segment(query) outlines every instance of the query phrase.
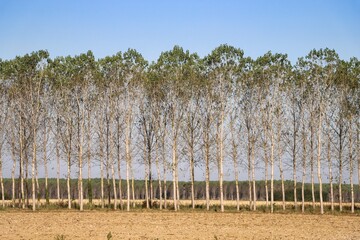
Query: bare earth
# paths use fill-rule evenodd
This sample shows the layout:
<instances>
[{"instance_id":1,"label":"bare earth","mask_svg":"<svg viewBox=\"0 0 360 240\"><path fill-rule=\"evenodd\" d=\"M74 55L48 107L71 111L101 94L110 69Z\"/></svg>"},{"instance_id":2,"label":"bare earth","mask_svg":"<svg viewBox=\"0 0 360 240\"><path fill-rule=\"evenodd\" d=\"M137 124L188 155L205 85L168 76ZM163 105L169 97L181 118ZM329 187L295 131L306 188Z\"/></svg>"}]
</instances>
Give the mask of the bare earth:
<instances>
[{"instance_id":1,"label":"bare earth","mask_svg":"<svg viewBox=\"0 0 360 240\"><path fill-rule=\"evenodd\" d=\"M14 210L0 211L0 239L44 239L49 240L64 235L66 240L75 239L107 239L107 235L110 231L114 239L244 239L360 239L360 216L344 215L323 215L325 216L306 214L282 214L254 213L248 212L240 213L196 212L147 211L126 212L104 211L87 211L83 212L62 210L42 211L37 212Z\"/></svg>"}]
</instances>

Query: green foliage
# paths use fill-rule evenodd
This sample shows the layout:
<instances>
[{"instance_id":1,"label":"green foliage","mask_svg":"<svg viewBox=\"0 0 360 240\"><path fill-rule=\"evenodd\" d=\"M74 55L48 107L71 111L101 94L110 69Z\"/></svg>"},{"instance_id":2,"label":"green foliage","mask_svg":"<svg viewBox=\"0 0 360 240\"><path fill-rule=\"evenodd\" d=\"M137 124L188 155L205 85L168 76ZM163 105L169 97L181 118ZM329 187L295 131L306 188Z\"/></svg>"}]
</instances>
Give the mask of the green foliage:
<instances>
[{"instance_id":1,"label":"green foliage","mask_svg":"<svg viewBox=\"0 0 360 240\"><path fill-rule=\"evenodd\" d=\"M48 205L50 203L49 194L49 190L47 187L45 190L45 194L46 204Z\"/></svg>"},{"instance_id":2,"label":"green foliage","mask_svg":"<svg viewBox=\"0 0 360 240\"><path fill-rule=\"evenodd\" d=\"M88 181L88 186L87 184L88 190L88 196L90 206L92 204L93 194L92 183L90 178Z\"/></svg>"}]
</instances>

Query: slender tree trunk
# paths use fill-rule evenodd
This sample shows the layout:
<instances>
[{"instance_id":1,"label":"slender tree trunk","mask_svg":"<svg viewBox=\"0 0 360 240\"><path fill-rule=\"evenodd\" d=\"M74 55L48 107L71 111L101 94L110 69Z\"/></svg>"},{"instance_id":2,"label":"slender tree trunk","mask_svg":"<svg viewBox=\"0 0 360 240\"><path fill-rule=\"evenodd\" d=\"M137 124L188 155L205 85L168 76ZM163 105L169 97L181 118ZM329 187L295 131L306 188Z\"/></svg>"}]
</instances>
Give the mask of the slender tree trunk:
<instances>
[{"instance_id":1,"label":"slender tree trunk","mask_svg":"<svg viewBox=\"0 0 360 240\"><path fill-rule=\"evenodd\" d=\"M87 118L87 166L88 174L87 172L88 177L87 181L88 189L88 199L90 207L92 206L93 200L93 194L91 178L91 113L92 112L88 111Z\"/></svg>"},{"instance_id":2,"label":"slender tree trunk","mask_svg":"<svg viewBox=\"0 0 360 240\"><path fill-rule=\"evenodd\" d=\"M114 210L118 209L117 208L117 189L116 185L115 170L115 161L113 155L113 148L111 142L112 136L112 132L110 128L109 133L109 155L111 166L112 183L113 187L114 206ZM112 114L110 117L110 122L112 122Z\"/></svg>"},{"instance_id":3,"label":"slender tree trunk","mask_svg":"<svg viewBox=\"0 0 360 240\"><path fill-rule=\"evenodd\" d=\"M31 113L32 119L31 117L32 123L31 121L32 132L33 136L32 137L33 142L32 157L32 210L35 211L36 209L36 205L35 200L36 198L35 193L36 195L35 181L35 177L37 178L36 170L37 166L37 137L37 124L38 118L37 118L39 110L39 106L40 100L39 102L40 94L40 89L41 79L38 83L39 85L37 89L37 93L36 98L35 100L33 94L32 84L30 84L31 102L33 104L37 104L31 108Z\"/></svg>"},{"instance_id":4,"label":"slender tree trunk","mask_svg":"<svg viewBox=\"0 0 360 240\"><path fill-rule=\"evenodd\" d=\"M146 139L144 139L144 152L145 170L145 180L144 178L145 184L145 194L146 208L148 209L150 208L149 199L149 188L148 183L149 175L150 169L149 171L150 166L149 165L148 154L146 148Z\"/></svg>"},{"instance_id":5,"label":"slender tree trunk","mask_svg":"<svg viewBox=\"0 0 360 240\"><path fill-rule=\"evenodd\" d=\"M59 204L60 202L60 157L59 140L59 126L57 126L57 132L56 137L57 139L55 140L56 144L55 148L56 154L56 162L57 168L56 166L57 172L57 199ZM57 124L59 124L59 118L57 121Z\"/></svg>"},{"instance_id":6,"label":"slender tree trunk","mask_svg":"<svg viewBox=\"0 0 360 240\"><path fill-rule=\"evenodd\" d=\"M150 143L148 141L147 148L148 149L147 152L148 166L149 186L150 193L149 196L150 196L149 201L149 205L151 209L152 207L152 202L154 198L153 195L153 183L152 170L151 147Z\"/></svg>"},{"instance_id":7,"label":"slender tree trunk","mask_svg":"<svg viewBox=\"0 0 360 240\"><path fill-rule=\"evenodd\" d=\"M250 210L253 210L253 204L252 191L251 174L251 168L252 170L251 163L251 140L249 136L248 137L248 149L247 156L248 164L247 168L248 172L248 186L249 202L249 206ZM248 130L248 134L250 134L249 132Z\"/></svg>"},{"instance_id":8,"label":"slender tree trunk","mask_svg":"<svg viewBox=\"0 0 360 240\"><path fill-rule=\"evenodd\" d=\"M35 211L36 209L36 192L35 183L36 159L37 150L36 139L36 130L35 123L34 121L32 126L33 128L33 144L32 161L32 210Z\"/></svg>"},{"instance_id":9,"label":"slender tree trunk","mask_svg":"<svg viewBox=\"0 0 360 240\"><path fill-rule=\"evenodd\" d=\"M109 135L110 129L110 121L108 117L108 113L106 111L105 115L106 115L105 119L106 117L106 188L107 192L108 208L111 208L111 193L110 176L110 171L109 169L111 168L110 157L110 139Z\"/></svg>"},{"instance_id":10,"label":"slender tree trunk","mask_svg":"<svg viewBox=\"0 0 360 240\"><path fill-rule=\"evenodd\" d=\"M130 192L131 194L130 185L130 161L131 160L127 159L126 164L126 174L127 190L127 211L130 211L130 198L131 196ZM126 154L128 155L128 151Z\"/></svg>"},{"instance_id":11,"label":"slender tree trunk","mask_svg":"<svg viewBox=\"0 0 360 240\"><path fill-rule=\"evenodd\" d=\"M176 152L176 162L175 173L176 181L175 179L176 185L176 196L177 210L180 210L180 191L179 184L178 175L179 177L178 172L178 162L177 151ZM176 148L177 150L177 145L176 144Z\"/></svg>"},{"instance_id":12,"label":"slender tree trunk","mask_svg":"<svg viewBox=\"0 0 360 240\"><path fill-rule=\"evenodd\" d=\"M148 162L148 173L149 189L149 207L152 208L153 192L153 185L152 172L151 149L149 143L148 144L147 156Z\"/></svg>"},{"instance_id":13,"label":"slender tree trunk","mask_svg":"<svg viewBox=\"0 0 360 240\"><path fill-rule=\"evenodd\" d=\"M209 134L211 133L207 132L211 129L207 128L204 132L204 140L205 156L205 175L206 193L206 207L208 212L210 209L210 166L209 168L210 160L210 151Z\"/></svg>"},{"instance_id":14,"label":"slender tree trunk","mask_svg":"<svg viewBox=\"0 0 360 240\"><path fill-rule=\"evenodd\" d=\"M177 191L176 176L177 158L176 154L177 142L175 128L174 124L174 120L173 118L172 120L172 142L172 163L173 181L173 200L174 210L176 211L178 210L177 205L178 207L177 198ZM174 116L172 117L174 118Z\"/></svg>"},{"instance_id":15,"label":"slender tree trunk","mask_svg":"<svg viewBox=\"0 0 360 240\"><path fill-rule=\"evenodd\" d=\"M271 181L270 185L271 197L271 213L275 212L274 211L274 136L272 128L271 131L271 137L270 135L271 141L271 153L270 157L271 171Z\"/></svg>"},{"instance_id":16,"label":"slender tree trunk","mask_svg":"<svg viewBox=\"0 0 360 240\"><path fill-rule=\"evenodd\" d=\"M118 175L119 193L120 208L122 211L123 207L122 190L122 186L121 169L121 164L120 147L120 122L118 117L117 120L117 155L117 163L118 170L117 168Z\"/></svg>"},{"instance_id":17,"label":"slender tree trunk","mask_svg":"<svg viewBox=\"0 0 360 240\"><path fill-rule=\"evenodd\" d=\"M332 167L331 150L331 139L329 127L329 122L327 122L327 130L328 128L327 137L327 156L329 172L329 176L330 192L330 193L331 211L334 212L334 200L333 183Z\"/></svg>"},{"instance_id":18,"label":"slender tree trunk","mask_svg":"<svg viewBox=\"0 0 360 240\"><path fill-rule=\"evenodd\" d=\"M191 125L191 120L187 120L190 122L187 124L191 126L188 126L189 145L189 150L188 154L189 154L190 177L191 185L191 205L194 210L195 206L195 201L194 182L194 154L195 156L194 149L194 134L193 129Z\"/></svg>"},{"instance_id":19,"label":"slender tree trunk","mask_svg":"<svg viewBox=\"0 0 360 240\"><path fill-rule=\"evenodd\" d=\"M24 154L23 135L22 122L22 118L20 115L19 134L19 140L20 150L19 148L20 156L20 170L19 175L21 184L20 185L21 190L21 194L20 198L22 203L22 208L25 209L25 202L24 179Z\"/></svg>"},{"instance_id":20,"label":"slender tree trunk","mask_svg":"<svg viewBox=\"0 0 360 240\"><path fill-rule=\"evenodd\" d=\"M321 173L321 148L322 144L321 140L322 124L322 108L321 104L323 103L320 103L319 117L318 134L318 145L317 160L318 172L317 170L319 185L320 203L320 213L323 214L324 214L323 200L322 182Z\"/></svg>"},{"instance_id":21,"label":"slender tree trunk","mask_svg":"<svg viewBox=\"0 0 360 240\"><path fill-rule=\"evenodd\" d=\"M49 197L48 180L48 174L47 157L47 135L46 122L45 122L43 139L44 143L43 141L44 147L43 145L44 150L43 157L44 164L45 178L45 192L46 204L49 205L50 203Z\"/></svg>"},{"instance_id":22,"label":"slender tree trunk","mask_svg":"<svg viewBox=\"0 0 360 240\"><path fill-rule=\"evenodd\" d=\"M235 131L233 128L233 122L231 122L230 128L231 126L232 144L232 155L234 171L235 180L236 196L236 203L237 211L241 210L240 209L239 189L238 178L238 159L237 161L238 156L237 145L235 141Z\"/></svg>"},{"instance_id":23,"label":"slender tree trunk","mask_svg":"<svg viewBox=\"0 0 360 240\"><path fill-rule=\"evenodd\" d=\"M268 209L269 203L269 197L268 180L268 165L269 163L267 150L268 146L267 148L266 138L264 141L263 147L265 164L265 195L266 205L266 209Z\"/></svg>"},{"instance_id":24,"label":"slender tree trunk","mask_svg":"<svg viewBox=\"0 0 360 240\"><path fill-rule=\"evenodd\" d=\"M352 127L352 121L350 118L349 123L349 160L349 164L350 170L349 168L350 178L350 182L351 200L351 213L354 213L355 208L354 193L353 175L353 167L354 169L353 162L353 141L352 136L353 138Z\"/></svg>"},{"instance_id":25,"label":"slender tree trunk","mask_svg":"<svg viewBox=\"0 0 360 240\"><path fill-rule=\"evenodd\" d=\"M113 155L113 145L111 144L111 140L113 137L111 129L109 129L109 159L111 164L111 168L112 182L113 188L114 206L114 210L118 209L117 208L117 190L116 186L115 169L115 161ZM113 122L112 112L111 114L110 112L110 123ZM112 111L111 109L110 111Z\"/></svg>"},{"instance_id":26,"label":"slender tree trunk","mask_svg":"<svg viewBox=\"0 0 360 240\"><path fill-rule=\"evenodd\" d=\"M252 165L251 163L252 173L252 180L253 198L253 210L256 211L256 204L257 199L256 188L255 169L255 151L254 153L255 145L254 140L253 138L251 145L252 143L251 152L251 157Z\"/></svg>"},{"instance_id":27,"label":"slender tree trunk","mask_svg":"<svg viewBox=\"0 0 360 240\"><path fill-rule=\"evenodd\" d=\"M27 144L24 144L24 171L25 190L26 206L30 206L29 198L31 195L29 187L29 159L28 150ZM25 134L24 132L24 136L26 136Z\"/></svg>"},{"instance_id":28,"label":"slender tree trunk","mask_svg":"<svg viewBox=\"0 0 360 240\"><path fill-rule=\"evenodd\" d=\"M356 140L357 156L357 163L358 165L357 164L358 170L358 186L360 191L360 121L360 117L358 117L357 123Z\"/></svg>"},{"instance_id":29,"label":"slender tree trunk","mask_svg":"<svg viewBox=\"0 0 360 240\"><path fill-rule=\"evenodd\" d=\"M162 154L163 168L163 172L164 190L164 208L167 209L167 176L167 167L166 154L165 143L166 133L166 129L164 129L164 134L162 136L162 143L161 141L162 147ZM166 128L166 126L163 127Z\"/></svg>"},{"instance_id":30,"label":"slender tree trunk","mask_svg":"<svg viewBox=\"0 0 360 240\"><path fill-rule=\"evenodd\" d=\"M113 189L114 197L114 210L118 209L117 208L117 188L116 183L115 170L114 166L115 162L113 158L112 160L111 168L112 178Z\"/></svg>"},{"instance_id":31,"label":"slender tree trunk","mask_svg":"<svg viewBox=\"0 0 360 240\"><path fill-rule=\"evenodd\" d=\"M16 165L15 144L15 129L13 128L12 136L11 141L11 153L13 162L12 171L11 176L12 174L12 207L15 208L16 201L15 188L15 177Z\"/></svg>"},{"instance_id":32,"label":"slender tree trunk","mask_svg":"<svg viewBox=\"0 0 360 240\"><path fill-rule=\"evenodd\" d=\"M68 139L69 143L67 154L67 187L68 205L68 209L71 209L71 191L70 186L71 168L71 139L72 141L71 133L69 136L69 132L68 132L69 140ZM72 126L68 125L68 131L69 129Z\"/></svg>"},{"instance_id":33,"label":"slender tree trunk","mask_svg":"<svg viewBox=\"0 0 360 240\"><path fill-rule=\"evenodd\" d=\"M306 174L306 170L307 144L306 134L305 123L303 123L302 126L302 183L301 187L302 203L302 213L306 212L305 211L305 186ZM304 112L302 112L302 121L305 121L304 116Z\"/></svg>"},{"instance_id":34,"label":"slender tree trunk","mask_svg":"<svg viewBox=\"0 0 360 240\"><path fill-rule=\"evenodd\" d=\"M194 175L194 151L193 147L191 147L190 152L190 168L191 184L191 203L193 210L195 207L195 197L194 180L195 176Z\"/></svg>"},{"instance_id":35,"label":"slender tree trunk","mask_svg":"<svg viewBox=\"0 0 360 240\"><path fill-rule=\"evenodd\" d=\"M131 175L132 187L131 185L132 189L132 193L133 207L134 208L136 207L135 200L135 188L134 179L134 175L132 167L132 164L131 167Z\"/></svg>"},{"instance_id":36,"label":"slender tree trunk","mask_svg":"<svg viewBox=\"0 0 360 240\"><path fill-rule=\"evenodd\" d=\"M72 136L72 121L68 121L67 131L67 135L69 138L68 142L67 157L67 179L66 183L67 187L68 203L68 208L71 209L71 196L70 187L71 161L71 154Z\"/></svg>"},{"instance_id":37,"label":"slender tree trunk","mask_svg":"<svg viewBox=\"0 0 360 240\"><path fill-rule=\"evenodd\" d=\"M296 170L297 172L297 159L296 150L297 138L296 121L296 117L294 112L293 117L293 130L294 128L293 137L293 145L292 149L293 165L293 185L294 203L295 211L297 211L297 175Z\"/></svg>"},{"instance_id":38,"label":"slender tree trunk","mask_svg":"<svg viewBox=\"0 0 360 240\"><path fill-rule=\"evenodd\" d=\"M310 139L310 165L311 183L312 201L312 206L314 210L316 206L315 203L315 195L314 178L314 141L313 136L314 138L313 122L313 118L311 115L311 119L310 134L311 134Z\"/></svg>"},{"instance_id":39,"label":"slender tree trunk","mask_svg":"<svg viewBox=\"0 0 360 240\"><path fill-rule=\"evenodd\" d=\"M130 198L131 194L130 185L130 169L131 165L130 160L131 162L130 150L130 146L131 128L131 118L130 116L131 112L129 111L127 111L126 120L125 145L126 163L126 174L127 192L127 211L130 211Z\"/></svg>"},{"instance_id":40,"label":"slender tree trunk","mask_svg":"<svg viewBox=\"0 0 360 240\"><path fill-rule=\"evenodd\" d=\"M83 161L82 163L83 153L83 138L84 132L83 127L84 116L82 116L82 119L78 118L78 142L79 140L78 147L78 167L79 171L78 182L78 191L79 199L80 211L83 211L83 184L82 179L83 181L82 173Z\"/></svg>"},{"instance_id":41,"label":"slender tree trunk","mask_svg":"<svg viewBox=\"0 0 360 240\"><path fill-rule=\"evenodd\" d=\"M278 150L279 168L281 181L282 199L282 207L285 212L286 208L285 195L284 176L283 170L282 155L281 138L281 123L279 120L278 125L278 134L277 132L278 138L277 140Z\"/></svg>"},{"instance_id":42,"label":"slender tree trunk","mask_svg":"<svg viewBox=\"0 0 360 240\"><path fill-rule=\"evenodd\" d=\"M156 160L155 164L156 162L157 175L158 179L159 195L159 207L161 211L162 209L162 189L161 178L159 162L159 151L158 140L156 140L156 144L155 148L156 146L155 152L156 150Z\"/></svg>"},{"instance_id":43,"label":"slender tree trunk","mask_svg":"<svg viewBox=\"0 0 360 240\"><path fill-rule=\"evenodd\" d=\"M338 154L339 162L339 181L338 185L339 201L339 211L342 212L342 170L343 166L342 153L343 148L342 141L342 128L340 128L339 141L339 156Z\"/></svg>"},{"instance_id":44,"label":"slender tree trunk","mask_svg":"<svg viewBox=\"0 0 360 240\"><path fill-rule=\"evenodd\" d=\"M41 197L40 192L40 188L38 178L38 161L36 161L35 166L35 176L36 190L37 206L39 208L41 204L40 203Z\"/></svg>"},{"instance_id":45,"label":"slender tree trunk","mask_svg":"<svg viewBox=\"0 0 360 240\"><path fill-rule=\"evenodd\" d=\"M99 140L100 160L100 179L101 197L101 207L102 209L105 208L104 188L104 146L103 139L101 135L102 133L102 131L100 129L101 133L99 134L100 142Z\"/></svg>"},{"instance_id":46,"label":"slender tree trunk","mask_svg":"<svg viewBox=\"0 0 360 240\"><path fill-rule=\"evenodd\" d=\"M2 166L2 152L0 148L0 182L1 186L2 202L2 208L5 208L5 198L4 185L2 171L3 171ZM1 149L1 145L0 147Z\"/></svg>"},{"instance_id":47,"label":"slender tree trunk","mask_svg":"<svg viewBox=\"0 0 360 240\"><path fill-rule=\"evenodd\" d=\"M221 212L224 212L224 201L223 182L223 170L224 152L224 148L223 144L224 138L224 126L223 126L225 115L224 109L222 109L220 119L220 126L219 145L220 155L219 153L220 158L219 160L219 164L220 172L219 170L220 176L219 175L220 194L220 198Z\"/></svg>"}]
</instances>

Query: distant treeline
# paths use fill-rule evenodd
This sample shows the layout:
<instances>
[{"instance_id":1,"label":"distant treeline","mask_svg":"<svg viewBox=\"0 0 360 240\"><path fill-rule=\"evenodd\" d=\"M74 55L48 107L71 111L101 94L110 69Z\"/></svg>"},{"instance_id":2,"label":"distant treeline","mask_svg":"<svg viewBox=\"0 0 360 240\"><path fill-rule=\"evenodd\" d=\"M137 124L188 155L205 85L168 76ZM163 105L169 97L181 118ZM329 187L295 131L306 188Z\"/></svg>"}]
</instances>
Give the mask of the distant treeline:
<instances>
[{"instance_id":1,"label":"distant treeline","mask_svg":"<svg viewBox=\"0 0 360 240\"><path fill-rule=\"evenodd\" d=\"M224 200L236 200L236 186L235 181L224 181ZM145 200L145 191L144 180L134 180L134 196L136 200ZM194 181L195 197L196 200L206 200L206 195L205 182L201 181ZM191 200L191 182L187 182L179 181L180 195L180 199ZM92 199L101 199L101 180L98 178L91 179ZM240 181L239 186L240 200L244 201L249 199L249 186L247 181ZM219 200L220 193L219 190L219 183L216 181L210 181L210 200ZM266 201L265 185L265 181L256 181L257 199L261 201ZM57 180L53 178L48 179L49 199L57 199ZM286 201L294 201L293 189L294 181L287 180L285 183ZM274 201L282 201L281 180L274 180ZM71 191L71 199L74 200L78 199L78 179L71 179L70 187ZM5 200L11 200L12 183L10 179L4 179L5 195ZM66 179L60 179L60 199L66 201L67 199L67 190ZM38 179L38 183L40 187L37 196L38 199L46 199L44 184L45 186L45 179ZM351 202L350 184L343 184L343 192L344 202ZM309 202L312 201L311 183L306 183L304 187L305 189L305 201ZM323 184L323 198L325 202L330 201L330 184ZM106 199L114 199L111 182L109 186L105 185L104 192ZM156 180L153 183L153 201L159 200L159 186ZM172 201L173 197L172 181L167 181L167 199ZM85 179L84 190L84 198L89 200L89 187ZM28 189L27 199L31 198L31 181L27 182L24 187ZM360 193L357 184L355 187L355 201L360 202ZM338 201L338 188L334 185L335 195L335 201ZM126 189L126 180L121 180L122 189ZM122 191L121 199L127 199L126 191ZM318 184L315 184L315 192L317 197L319 195ZM301 188L299 183L297 190L299 195L301 195ZM15 185L19 186L18 181ZM115 187L119 188L118 183ZM120 199L119 193L117 198Z\"/></svg>"}]
</instances>

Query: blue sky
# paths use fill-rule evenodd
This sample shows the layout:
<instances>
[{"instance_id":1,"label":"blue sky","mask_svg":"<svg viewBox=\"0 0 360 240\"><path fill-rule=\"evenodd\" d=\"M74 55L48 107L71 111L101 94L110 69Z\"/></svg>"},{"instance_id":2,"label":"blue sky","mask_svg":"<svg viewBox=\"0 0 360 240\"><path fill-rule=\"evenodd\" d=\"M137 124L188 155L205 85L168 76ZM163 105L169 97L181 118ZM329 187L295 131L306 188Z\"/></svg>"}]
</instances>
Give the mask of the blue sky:
<instances>
[{"instance_id":1,"label":"blue sky","mask_svg":"<svg viewBox=\"0 0 360 240\"><path fill-rule=\"evenodd\" d=\"M73 55L92 50L98 58L135 47L148 61L156 60L162 51L169 50L176 44L204 56L220 44L226 43L243 49L246 55L255 58L269 51L287 53L294 63L299 56L305 56L311 49L328 47L336 50L343 59L348 59L353 56L360 58L360 0L302 0L258 0L216 1L206 0L150 1L115 1L105 0L101 1L81 0L44 1L36 0L0 0L0 59L10 59L40 49L47 49L53 57L63 55Z\"/></svg>"}]
</instances>

